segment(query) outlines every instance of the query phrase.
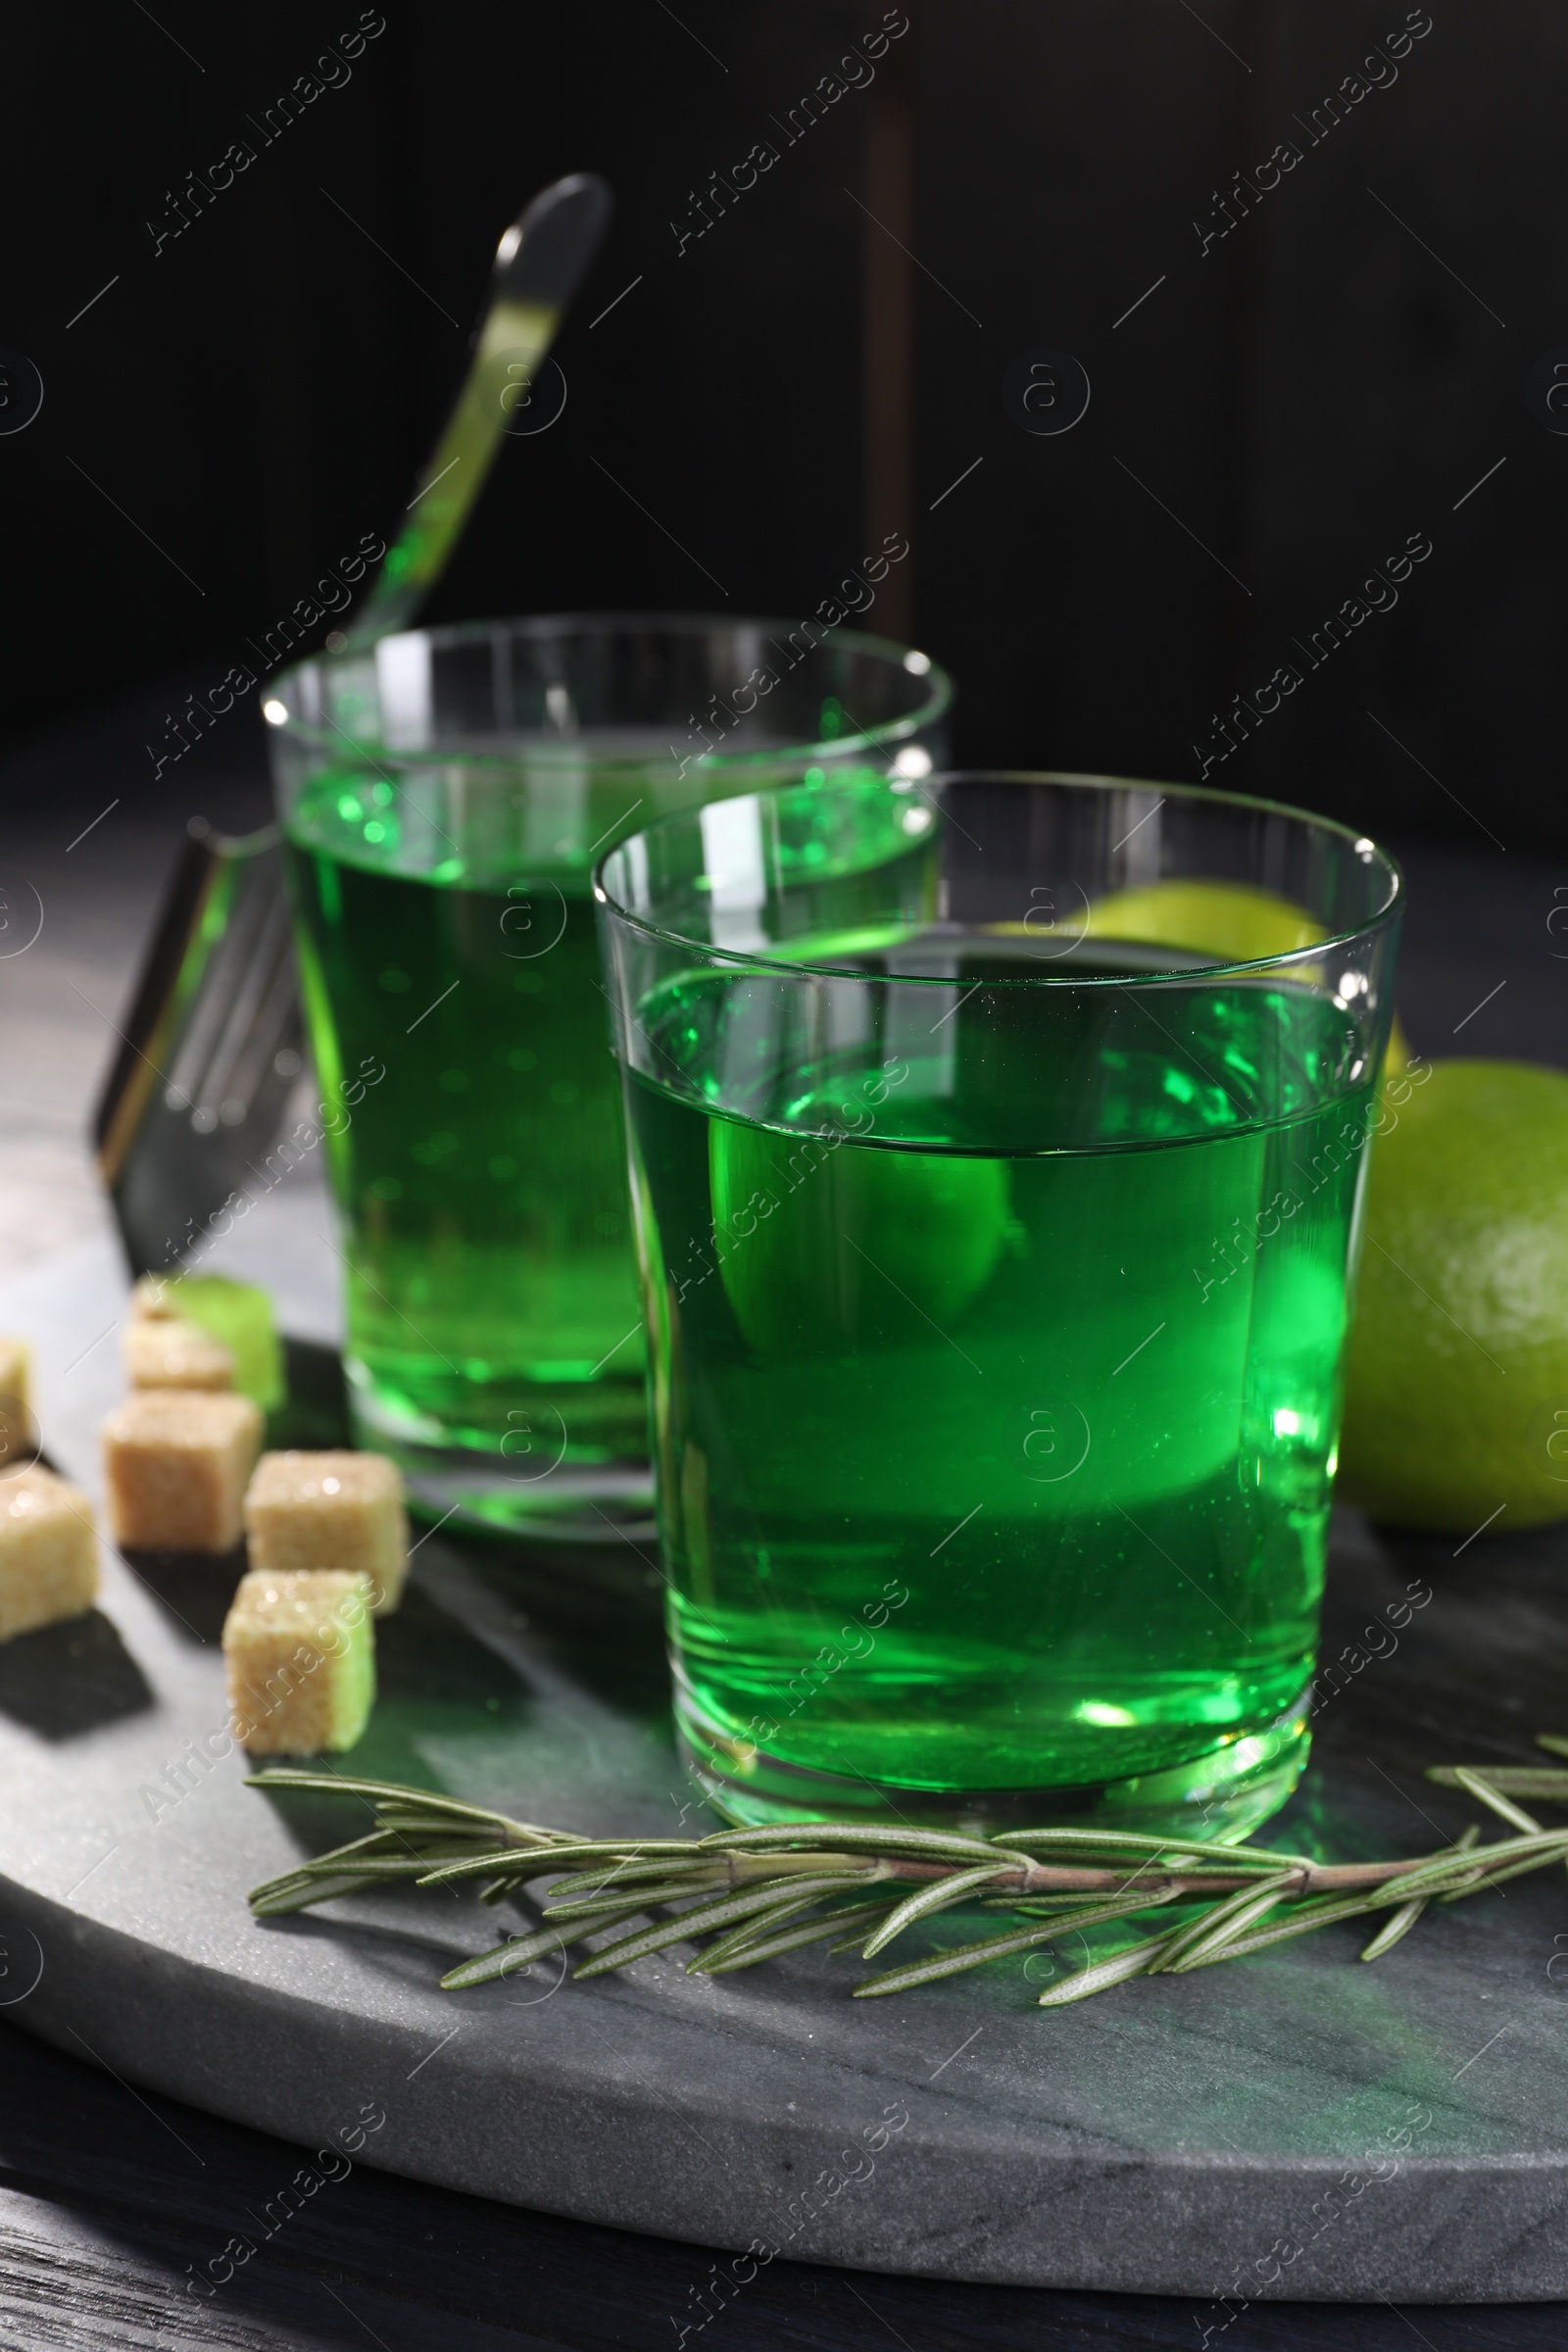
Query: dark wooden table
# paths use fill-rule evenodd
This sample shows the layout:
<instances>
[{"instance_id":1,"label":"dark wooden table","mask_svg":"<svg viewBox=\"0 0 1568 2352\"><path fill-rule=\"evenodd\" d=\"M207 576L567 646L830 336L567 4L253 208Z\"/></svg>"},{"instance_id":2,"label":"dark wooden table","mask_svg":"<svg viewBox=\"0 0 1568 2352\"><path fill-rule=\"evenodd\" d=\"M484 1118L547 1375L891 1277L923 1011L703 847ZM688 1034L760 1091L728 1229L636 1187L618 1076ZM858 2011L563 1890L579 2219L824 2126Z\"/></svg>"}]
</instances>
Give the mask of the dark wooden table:
<instances>
[{"instance_id":1,"label":"dark wooden table","mask_svg":"<svg viewBox=\"0 0 1568 2352\"><path fill-rule=\"evenodd\" d=\"M381 2346L384 2352L513 2344L674 2352L703 2336L720 2352L818 2345L833 2352L964 2352L971 2347L1171 2346L1269 2352L1544 2352L1568 2345L1568 2306L1404 2307L1257 2304L1218 2330L1208 2301L975 2287L774 2262L723 2309L703 2298L716 2253L503 2207L357 2167L299 2211L214 2295L195 2294L193 2276L254 2223L311 2153L142 2092L0 2022L0 2345L186 2352L186 2347ZM141 748L169 690L139 708L55 733L0 760L0 890L27 882L41 894L46 921L35 946L0 969L0 1268L16 1268L78 1237L101 1217L81 1138L158 892L191 812L232 824L256 821L266 805L255 752L220 770L192 766L154 798ZM1404 844L1413 889L1398 1002L1414 1044L1428 1053L1502 1054L1568 1063L1568 943L1545 928L1561 878L1545 861L1491 849L1478 833L1475 846Z\"/></svg>"}]
</instances>

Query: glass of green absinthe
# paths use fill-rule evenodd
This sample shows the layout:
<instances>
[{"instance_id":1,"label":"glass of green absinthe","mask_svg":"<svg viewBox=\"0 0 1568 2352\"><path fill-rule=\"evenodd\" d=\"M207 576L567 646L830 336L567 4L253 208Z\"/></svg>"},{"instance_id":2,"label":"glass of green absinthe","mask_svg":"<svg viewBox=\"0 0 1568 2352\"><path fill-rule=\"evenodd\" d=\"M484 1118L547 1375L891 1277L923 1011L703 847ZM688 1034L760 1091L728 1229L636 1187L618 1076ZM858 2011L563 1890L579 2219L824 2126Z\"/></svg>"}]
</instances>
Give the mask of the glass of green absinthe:
<instances>
[{"instance_id":1,"label":"glass of green absinthe","mask_svg":"<svg viewBox=\"0 0 1568 2352\"><path fill-rule=\"evenodd\" d=\"M603 861L598 890L627 1108L678 1721L694 1768L723 1809L744 1822L867 1816L995 1827L1086 1822L1210 1838L1242 1836L1285 1799L1303 1763L1341 1399L1341 1361L1403 890L1396 866L1372 842L1305 813L1210 792L1071 775L889 775L744 796L640 829Z\"/></svg>"},{"instance_id":2,"label":"glass of green absinthe","mask_svg":"<svg viewBox=\"0 0 1568 2352\"><path fill-rule=\"evenodd\" d=\"M516 1532L606 1542L646 1522L651 1506L643 1341L627 1200L620 1098L590 898L592 863L631 826L711 797L824 774L843 761L921 779L942 755L950 683L925 657L839 627L669 614L512 619L389 636L365 656L320 657L283 673L267 703L309 1031L324 1093L346 1104L343 1127L327 1144L346 1272L346 1372L359 1438L401 1461L416 1507ZM372 1087L355 1087L355 1071L380 1063L387 1075Z\"/></svg>"}]
</instances>

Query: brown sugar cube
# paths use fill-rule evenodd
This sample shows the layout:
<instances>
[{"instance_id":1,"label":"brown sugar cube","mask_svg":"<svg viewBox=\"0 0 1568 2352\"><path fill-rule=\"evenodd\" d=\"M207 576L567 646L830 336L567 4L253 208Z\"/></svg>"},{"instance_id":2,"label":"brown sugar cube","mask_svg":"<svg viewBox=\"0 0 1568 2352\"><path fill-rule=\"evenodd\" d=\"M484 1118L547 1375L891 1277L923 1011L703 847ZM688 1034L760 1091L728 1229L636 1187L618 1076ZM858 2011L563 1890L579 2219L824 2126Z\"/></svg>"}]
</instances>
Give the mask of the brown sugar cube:
<instances>
[{"instance_id":1,"label":"brown sugar cube","mask_svg":"<svg viewBox=\"0 0 1568 2352\"><path fill-rule=\"evenodd\" d=\"M408 1527L401 1474L388 1457L370 1452L288 1450L263 1454L245 1497L244 1516L251 1565L276 1574L327 1568L362 1572L368 1578L376 1614L389 1613L398 1606L408 1570Z\"/></svg>"},{"instance_id":2,"label":"brown sugar cube","mask_svg":"<svg viewBox=\"0 0 1568 2352\"><path fill-rule=\"evenodd\" d=\"M178 1310L172 1300L171 1287L167 1279L149 1273L139 1277L131 1292L129 1310L133 1320L168 1318L176 1317Z\"/></svg>"},{"instance_id":3,"label":"brown sugar cube","mask_svg":"<svg viewBox=\"0 0 1568 2352\"><path fill-rule=\"evenodd\" d=\"M280 1575L252 1571L241 1580L224 1624L222 1642L235 1736L252 1754L313 1754L350 1748L364 1733L374 1699L374 1639L370 1619L370 1586L364 1574L322 1570Z\"/></svg>"},{"instance_id":4,"label":"brown sugar cube","mask_svg":"<svg viewBox=\"0 0 1568 2352\"><path fill-rule=\"evenodd\" d=\"M233 1389L234 1359L229 1349L195 1323L172 1316L132 1320L122 1332L122 1352L126 1374L133 1390L171 1389L218 1392Z\"/></svg>"},{"instance_id":5,"label":"brown sugar cube","mask_svg":"<svg viewBox=\"0 0 1568 2352\"><path fill-rule=\"evenodd\" d=\"M26 1343L18 1337L0 1337L0 1466L30 1450L31 1429L29 1379L30 1353Z\"/></svg>"},{"instance_id":6,"label":"brown sugar cube","mask_svg":"<svg viewBox=\"0 0 1568 2352\"><path fill-rule=\"evenodd\" d=\"M224 1553L241 1538L243 1493L263 1438L263 1413L248 1397L192 1391L144 1390L135 1392L106 1417L101 1432L113 1539L123 1547Z\"/></svg>"},{"instance_id":7,"label":"brown sugar cube","mask_svg":"<svg viewBox=\"0 0 1568 2352\"><path fill-rule=\"evenodd\" d=\"M56 1621L78 1616L92 1606L98 1588L98 1554L90 1502L84 1494L55 1474L35 1464L0 1476L0 1641Z\"/></svg>"}]
</instances>

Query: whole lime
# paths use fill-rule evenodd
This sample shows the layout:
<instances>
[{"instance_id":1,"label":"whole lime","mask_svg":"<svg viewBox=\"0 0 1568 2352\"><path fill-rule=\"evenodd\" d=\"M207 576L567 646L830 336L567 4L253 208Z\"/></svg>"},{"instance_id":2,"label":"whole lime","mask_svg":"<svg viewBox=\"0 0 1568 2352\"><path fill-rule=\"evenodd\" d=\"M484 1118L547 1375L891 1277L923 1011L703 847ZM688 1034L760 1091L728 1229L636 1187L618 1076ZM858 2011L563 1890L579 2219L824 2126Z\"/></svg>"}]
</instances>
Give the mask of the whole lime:
<instances>
[{"instance_id":1,"label":"whole lime","mask_svg":"<svg viewBox=\"0 0 1568 2352\"><path fill-rule=\"evenodd\" d=\"M837 1353L870 1332L902 1343L922 1338L961 1314L997 1270L1010 1222L1006 1164L999 1160L858 1146L808 1134L793 1136L716 1118L710 1123L710 1173L722 1280L740 1327L752 1346L766 1356Z\"/></svg>"},{"instance_id":2,"label":"whole lime","mask_svg":"<svg viewBox=\"0 0 1568 2352\"><path fill-rule=\"evenodd\" d=\"M1325 924L1299 906L1258 886L1198 877L1169 877L1107 895L1092 902L1076 925L1066 920L1046 927L1055 931L1081 930L1084 936L1157 946L1238 962L1283 956L1316 944L1329 936ZM1404 1069L1412 1056L1396 1018L1393 1021L1384 1066L1390 1073Z\"/></svg>"},{"instance_id":3,"label":"whole lime","mask_svg":"<svg viewBox=\"0 0 1568 2352\"><path fill-rule=\"evenodd\" d=\"M1568 1516L1568 1075L1527 1063L1458 1059L1428 1064L1429 1077L1397 1079L1385 1090L1388 1119L1373 1147L1357 1304L1349 1349L1340 1475L1341 1493L1379 1517L1417 1528L1471 1533L1490 1520L1500 1533Z\"/></svg>"},{"instance_id":4,"label":"whole lime","mask_svg":"<svg viewBox=\"0 0 1568 2352\"><path fill-rule=\"evenodd\" d=\"M1292 902L1257 886L1192 877L1166 877L1155 882L1106 895L1090 904L1087 936L1141 942L1240 960L1269 957L1314 945L1326 936L1324 924Z\"/></svg>"}]
</instances>

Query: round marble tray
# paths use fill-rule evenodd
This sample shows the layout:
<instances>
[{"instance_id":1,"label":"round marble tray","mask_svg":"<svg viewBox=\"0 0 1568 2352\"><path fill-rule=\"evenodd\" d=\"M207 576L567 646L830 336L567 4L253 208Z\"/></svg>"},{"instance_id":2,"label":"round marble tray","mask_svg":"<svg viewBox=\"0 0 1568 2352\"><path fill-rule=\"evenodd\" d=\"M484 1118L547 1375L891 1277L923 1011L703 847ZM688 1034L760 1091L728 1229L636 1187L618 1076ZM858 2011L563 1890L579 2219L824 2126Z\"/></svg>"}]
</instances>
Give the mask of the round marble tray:
<instances>
[{"instance_id":1,"label":"round marble tray","mask_svg":"<svg viewBox=\"0 0 1568 2352\"><path fill-rule=\"evenodd\" d=\"M138 2086L412 2176L530 2206L735 2250L742 2285L756 2252L976 2280L1192 2294L1200 2328L1224 2322L1211 2297L1508 2301L1568 2296L1568 2148L1560 2087L1568 1916L1560 1874L1436 1914L1375 1969L1359 1967L1353 1924L1240 1966L1136 1984L1062 2013L1035 2005L1049 1955L874 2005L848 1999L858 1964L808 1953L735 1979L688 1979L668 1956L583 1985L558 1982L559 1963L464 1996L436 1989L453 1959L496 1940L496 1917L454 1895L366 1897L290 1921L254 1925L242 1899L251 1884L365 1826L354 1806L282 1809L242 1787L238 1755L198 1770L180 1759L225 1722L217 1638L228 1592L210 1568L135 1572L110 1556L100 1612L0 1647L0 1997L8 2016ZM671 1748L650 1568L636 1558L540 1557L426 1539L409 1602L380 1632L382 1698L354 1769L421 1780L571 1828L667 1833L703 1815ZM1287 1815L1348 1854L1423 1850L1455 1831L1472 1808L1419 1778L1429 1761L1530 1758L1536 1729L1568 1728L1568 1539L1559 1534L1452 1546L1378 1538L1348 1518L1336 1545L1325 1656L1347 1655L1317 1721L1317 1760ZM112 1330L124 1287L108 1246L90 1245L6 1287L0 1325L37 1336L44 1437L62 1467L93 1486L95 1423L121 1387Z\"/></svg>"}]
</instances>

